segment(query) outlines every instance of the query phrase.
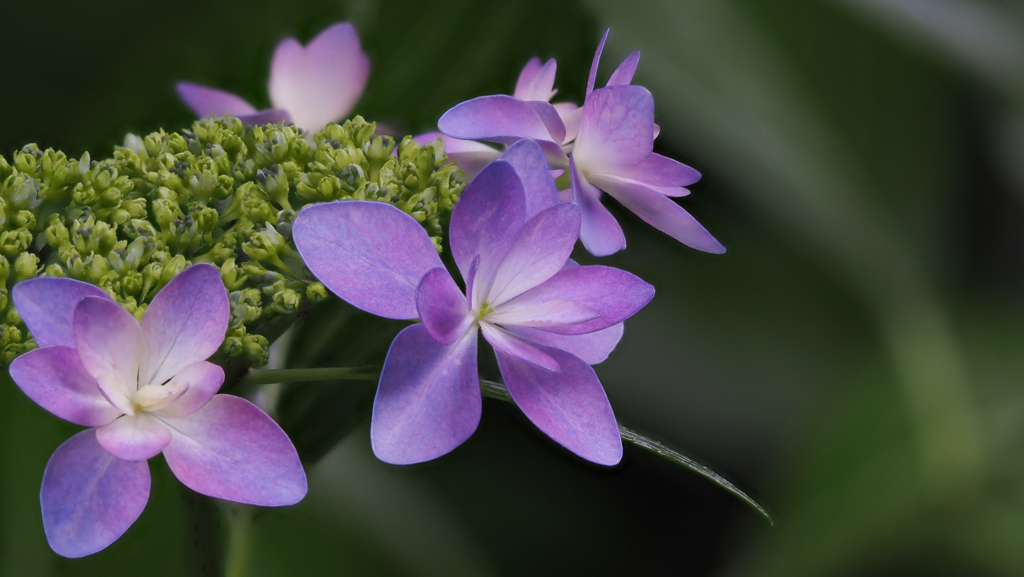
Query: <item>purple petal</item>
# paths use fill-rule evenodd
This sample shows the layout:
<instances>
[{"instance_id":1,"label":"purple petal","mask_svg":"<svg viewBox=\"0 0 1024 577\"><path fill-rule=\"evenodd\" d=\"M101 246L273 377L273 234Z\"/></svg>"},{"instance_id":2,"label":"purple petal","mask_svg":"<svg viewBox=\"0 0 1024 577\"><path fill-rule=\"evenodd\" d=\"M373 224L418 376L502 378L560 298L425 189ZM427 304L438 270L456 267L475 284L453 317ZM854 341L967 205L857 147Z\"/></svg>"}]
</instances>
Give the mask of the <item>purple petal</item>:
<instances>
[{"instance_id":1,"label":"purple petal","mask_svg":"<svg viewBox=\"0 0 1024 577\"><path fill-rule=\"evenodd\" d=\"M150 489L150 477L148 465L145 461L131 462L118 459L102 448L96 439L94 430L90 429L77 434L64 443L53 453L44 472L40 496L44 530L50 546L57 554L70 558L79 558L102 550L119 538L141 514L147 503Z\"/></svg>"},{"instance_id":2,"label":"purple petal","mask_svg":"<svg viewBox=\"0 0 1024 577\"><path fill-rule=\"evenodd\" d=\"M586 100L579 130L573 149L573 156L579 170L587 177L592 173L617 173L617 167L633 165L644 161L653 153L654 101L649 91L641 86L619 85L595 90Z\"/></svg>"},{"instance_id":3,"label":"purple petal","mask_svg":"<svg viewBox=\"0 0 1024 577\"><path fill-rule=\"evenodd\" d=\"M631 82L638 64L640 56L640 52L636 51L627 56L620 64L613 73L606 84L606 86L621 85L629 85Z\"/></svg>"},{"instance_id":4,"label":"purple petal","mask_svg":"<svg viewBox=\"0 0 1024 577\"><path fill-rule=\"evenodd\" d=\"M550 172L543 152L535 140L523 139L510 146L499 158L510 163L522 181L525 192L526 211L525 215L526 219L532 218L544 210L559 203L558 191Z\"/></svg>"},{"instance_id":5,"label":"purple petal","mask_svg":"<svg viewBox=\"0 0 1024 577\"><path fill-rule=\"evenodd\" d=\"M203 407L217 392L222 385L225 377L223 369L219 366L206 361L201 361L186 367L177 373L166 386L182 386L187 387L187 391L170 404L159 409L160 414L172 417L184 417Z\"/></svg>"},{"instance_id":6,"label":"purple petal","mask_svg":"<svg viewBox=\"0 0 1024 577\"><path fill-rule=\"evenodd\" d=\"M43 277L27 280L14 286L12 295L15 306L39 347L59 346L72 348L75 346L73 320L75 308L84 297L97 297L111 300L108 294L97 286L66 278Z\"/></svg>"},{"instance_id":7,"label":"purple petal","mask_svg":"<svg viewBox=\"0 0 1024 577\"><path fill-rule=\"evenodd\" d=\"M514 357L548 371L560 371L560 366L556 360L534 346L522 340L506 330L489 323L481 323L480 328L485 339L494 349L496 353L500 353Z\"/></svg>"},{"instance_id":8,"label":"purple petal","mask_svg":"<svg viewBox=\"0 0 1024 577\"><path fill-rule=\"evenodd\" d=\"M606 30L600 41L595 53L589 73L586 92L587 98L593 92L601 55L610 31L610 29L606 29Z\"/></svg>"},{"instance_id":9,"label":"purple petal","mask_svg":"<svg viewBox=\"0 0 1024 577\"><path fill-rule=\"evenodd\" d=\"M519 75L514 93L515 98L526 101L538 101L549 102L556 92L553 88L557 65L555 59L550 59L542 65L538 57L534 57L528 62Z\"/></svg>"},{"instance_id":10,"label":"purple petal","mask_svg":"<svg viewBox=\"0 0 1024 577\"><path fill-rule=\"evenodd\" d=\"M404 329L394 340L387 355L373 407L371 430L372 447L376 456L384 462L400 465L429 461L450 452L473 434L480 420L482 402L477 371L477 340L475 331L467 331L461 339L449 345L443 345L434 340L420 323Z\"/></svg>"},{"instance_id":11,"label":"purple petal","mask_svg":"<svg viewBox=\"0 0 1024 577\"><path fill-rule=\"evenodd\" d=\"M292 124L292 120L287 110L279 109L266 109L251 114L239 115L239 119L245 124L251 126L258 126L268 124L275 124L279 123Z\"/></svg>"},{"instance_id":12,"label":"purple petal","mask_svg":"<svg viewBox=\"0 0 1024 577\"><path fill-rule=\"evenodd\" d=\"M633 180L652 187L683 187L691 185L700 180L701 174L696 170L684 164L659 154L651 154L648 158L639 163L627 166L617 166L609 176ZM596 185L598 182L600 171L596 173L588 179ZM672 196L682 196L686 194L676 194Z\"/></svg>"},{"instance_id":13,"label":"purple petal","mask_svg":"<svg viewBox=\"0 0 1024 577\"><path fill-rule=\"evenodd\" d=\"M659 192L636 182L617 179L607 179L605 190L644 221L675 239L692 248L714 254L722 254L726 250L701 224L679 205Z\"/></svg>"},{"instance_id":14,"label":"purple petal","mask_svg":"<svg viewBox=\"0 0 1024 577\"><path fill-rule=\"evenodd\" d=\"M575 158L571 159L570 173L573 199L581 210L581 216L580 239L586 249L595 256L607 256L625 248L626 242L623 231L614 217L600 201L601 192L581 176L575 166Z\"/></svg>"},{"instance_id":15,"label":"purple petal","mask_svg":"<svg viewBox=\"0 0 1024 577\"><path fill-rule=\"evenodd\" d=\"M465 297L444 267L438 267L427 273L420 282L416 295L419 314L425 328L435 340L444 345L451 344L466 332L473 320Z\"/></svg>"},{"instance_id":16,"label":"purple petal","mask_svg":"<svg viewBox=\"0 0 1024 577\"><path fill-rule=\"evenodd\" d=\"M283 430L260 409L245 399L229 395L216 395L200 409L183 418L158 417L171 431L171 443L163 450L167 463L177 478L191 489L207 496L260 506L283 506L298 503L307 493L307 481L296 450Z\"/></svg>"},{"instance_id":17,"label":"purple petal","mask_svg":"<svg viewBox=\"0 0 1024 577\"><path fill-rule=\"evenodd\" d=\"M494 148L485 144L470 140L463 140L450 137L440 132L431 132L413 137L413 140L422 145L430 144L439 138L444 142L445 152L449 159L465 172L467 177L475 176L489 163L501 156L501 152Z\"/></svg>"},{"instance_id":18,"label":"purple petal","mask_svg":"<svg viewBox=\"0 0 1024 577\"><path fill-rule=\"evenodd\" d=\"M358 308L379 316L396 319L413 319L418 317L416 306L416 289L423 276L432 269L443 266L435 248L424 228L410 216L392 205L379 202L353 200L311 205L303 209L296 218L293 227L295 244L311 272L335 294Z\"/></svg>"},{"instance_id":19,"label":"purple petal","mask_svg":"<svg viewBox=\"0 0 1024 577\"><path fill-rule=\"evenodd\" d=\"M484 298L493 308L540 284L562 269L571 253L579 234L580 224L580 208L573 203L560 203L547 209L525 223L518 238L498 267L490 288Z\"/></svg>"},{"instance_id":20,"label":"purple petal","mask_svg":"<svg viewBox=\"0 0 1024 577\"><path fill-rule=\"evenodd\" d=\"M179 96L194 113L200 118L205 118L209 116L242 116L256 113L256 108L243 99L233 94L219 90L187 82L179 82L176 87Z\"/></svg>"},{"instance_id":21,"label":"purple petal","mask_svg":"<svg viewBox=\"0 0 1024 577\"><path fill-rule=\"evenodd\" d=\"M167 427L151 416L144 413L138 413L134 415L125 415L110 423L97 429L95 433L97 440L101 446L117 458L127 461L144 461L158 454L167 446L171 439L171 434Z\"/></svg>"},{"instance_id":22,"label":"purple petal","mask_svg":"<svg viewBox=\"0 0 1024 577\"><path fill-rule=\"evenodd\" d=\"M475 98L457 105L445 113L438 122L439 129L449 136L460 139L489 141L510 145L523 138L531 138L537 140L548 158L557 161L564 158L560 145L565 135L565 128L553 107L546 103L522 101L508 95L494 95ZM557 140L552 134L552 130L558 135Z\"/></svg>"},{"instance_id":23,"label":"purple petal","mask_svg":"<svg viewBox=\"0 0 1024 577\"><path fill-rule=\"evenodd\" d=\"M549 144L560 144L565 141L566 133L566 128L557 110L550 104L546 102L532 101L526 103L534 111L544 124L549 136Z\"/></svg>"},{"instance_id":24,"label":"purple petal","mask_svg":"<svg viewBox=\"0 0 1024 577\"><path fill-rule=\"evenodd\" d=\"M538 344L563 350L579 358L590 365L598 364L606 360L621 339L623 333L624 323L619 323L610 327L591 333L579 335L561 335L538 329L518 326L509 328L510 332L520 335L524 339Z\"/></svg>"},{"instance_id":25,"label":"purple petal","mask_svg":"<svg viewBox=\"0 0 1024 577\"><path fill-rule=\"evenodd\" d=\"M204 263L191 266L176 276L156 295L144 314L142 328L145 344L145 356L140 368L139 385L162 384L193 363L205 360L215 353L223 342L230 318L230 306L226 290L217 267Z\"/></svg>"},{"instance_id":26,"label":"purple petal","mask_svg":"<svg viewBox=\"0 0 1024 577\"><path fill-rule=\"evenodd\" d=\"M503 161L494 161L470 182L453 211L449 231L449 238L452 254L464 279L468 277L469 269L475 257L480 256L480 261L474 284L473 294L486 294L498 267L515 242L525 222L525 194L522 183L511 164ZM473 303L473 295L468 295Z\"/></svg>"},{"instance_id":27,"label":"purple petal","mask_svg":"<svg viewBox=\"0 0 1024 577\"><path fill-rule=\"evenodd\" d=\"M575 104L570 102L562 102L553 104L565 126L566 130L566 135L563 144L566 144L572 141L577 137L581 120L582 119L583 109Z\"/></svg>"},{"instance_id":28,"label":"purple petal","mask_svg":"<svg viewBox=\"0 0 1024 577\"><path fill-rule=\"evenodd\" d=\"M614 414L599 380L590 366L572 355L557 349L551 348L544 350L560 364L561 372L550 372L502 353L497 353L499 367L507 388L517 405L540 430L572 452L590 461L604 465L614 465L620 462L622 455L622 444Z\"/></svg>"},{"instance_id":29,"label":"purple petal","mask_svg":"<svg viewBox=\"0 0 1024 577\"><path fill-rule=\"evenodd\" d=\"M487 317L487 321L504 327L521 326L552 330L556 327L566 327L586 322L599 317L600 313L594 309L583 304L564 300L554 300L542 303L520 306L514 303L502 305Z\"/></svg>"},{"instance_id":30,"label":"purple petal","mask_svg":"<svg viewBox=\"0 0 1024 577\"><path fill-rule=\"evenodd\" d=\"M611 267L595 265L564 269L539 286L510 301L508 307L528 307L551 301L568 301L584 305L600 313L599 317L575 325L553 327L547 330L560 334L584 334L600 330L621 322L636 313L653 298L655 288L631 273Z\"/></svg>"},{"instance_id":31,"label":"purple petal","mask_svg":"<svg viewBox=\"0 0 1024 577\"><path fill-rule=\"evenodd\" d=\"M143 350L143 331L134 317L118 304L110 300L93 297L87 297L80 302L75 311L74 324L76 347L81 362L90 375L96 379L100 391L108 401L123 413L134 413L130 402L138 386L139 360Z\"/></svg>"},{"instance_id":32,"label":"purple petal","mask_svg":"<svg viewBox=\"0 0 1024 577\"><path fill-rule=\"evenodd\" d=\"M329 123L345 118L352 110L362 94L368 80L370 65L367 55L362 51L357 33L351 24L342 22L325 29L305 47L293 38L284 39L276 49L272 61L269 85L270 96L274 107L287 110L296 126L312 133L318 132Z\"/></svg>"},{"instance_id":33,"label":"purple petal","mask_svg":"<svg viewBox=\"0 0 1024 577\"><path fill-rule=\"evenodd\" d=\"M46 410L61 418L82 426L100 426L109 423L122 413L107 402L100 393L96 380L90 375L82 364L75 349L57 346L33 350L15 359L9 369L11 377L26 395Z\"/></svg>"}]
</instances>

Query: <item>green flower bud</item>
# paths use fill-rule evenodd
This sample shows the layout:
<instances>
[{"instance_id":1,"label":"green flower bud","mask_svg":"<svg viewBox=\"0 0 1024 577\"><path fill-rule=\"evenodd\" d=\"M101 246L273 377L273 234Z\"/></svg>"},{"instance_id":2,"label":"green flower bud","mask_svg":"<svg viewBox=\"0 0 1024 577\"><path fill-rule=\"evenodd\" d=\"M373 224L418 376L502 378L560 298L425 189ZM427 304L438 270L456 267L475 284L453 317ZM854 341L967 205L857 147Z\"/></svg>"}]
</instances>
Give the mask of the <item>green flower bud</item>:
<instances>
[{"instance_id":1,"label":"green flower bud","mask_svg":"<svg viewBox=\"0 0 1024 577\"><path fill-rule=\"evenodd\" d=\"M45 276L51 277L62 278L67 276L67 274L63 267L58 264L54 263L49 265L45 269Z\"/></svg>"},{"instance_id":2,"label":"green flower bud","mask_svg":"<svg viewBox=\"0 0 1024 577\"><path fill-rule=\"evenodd\" d=\"M298 291L287 288L273 294L270 310L278 314L290 314L296 311L299 307L302 301L302 296Z\"/></svg>"},{"instance_id":3,"label":"green flower bud","mask_svg":"<svg viewBox=\"0 0 1024 577\"><path fill-rule=\"evenodd\" d=\"M39 267L39 257L32 253L28 252L24 252L17 257L14 263L14 272L15 284L37 276Z\"/></svg>"},{"instance_id":4,"label":"green flower bud","mask_svg":"<svg viewBox=\"0 0 1024 577\"><path fill-rule=\"evenodd\" d=\"M0 252L7 256L15 256L24 252L30 247L33 240L32 233L25 229L19 229L17 230L0 232Z\"/></svg>"},{"instance_id":5,"label":"green flower bud","mask_svg":"<svg viewBox=\"0 0 1024 577\"><path fill-rule=\"evenodd\" d=\"M242 344L244 356L253 366L260 367L265 366L269 360L269 343L265 336L252 334L247 334L242 339Z\"/></svg>"},{"instance_id":6,"label":"green flower bud","mask_svg":"<svg viewBox=\"0 0 1024 577\"><path fill-rule=\"evenodd\" d=\"M243 338L246 333L244 326L237 329L229 330L219 350L230 356L239 356L244 352L243 343Z\"/></svg>"},{"instance_id":7,"label":"green flower bud","mask_svg":"<svg viewBox=\"0 0 1024 577\"><path fill-rule=\"evenodd\" d=\"M70 232L64 224L62 217L58 214L52 214L48 217L47 226L44 230L48 245L54 248L58 248L69 244Z\"/></svg>"},{"instance_id":8,"label":"green flower bud","mask_svg":"<svg viewBox=\"0 0 1024 577\"><path fill-rule=\"evenodd\" d=\"M248 276L243 273L242 269L237 267L234 259L229 258L224 261L220 268L221 277L224 284L228 291L234 291L239 289L248 280Z\"/></svg>"},{"instance_id":9,"label":"green flower bud","mask_svg":"<svg viewBox=\"0 0 1024 577\"><path fill-rule=\"evenodd\" d=\"M0 310L5 310L9 303L9 294L8 289L4 287L0 287Z\"/></svg>"},{"instance_id":10,"label":"green flower bud","mask_svg":"<svg viewBox=\"0 0 1024 577\"><path fill-rule=\"evenodd\" d=\"M23 324L23 320L16 308L17 307L10 307L7 311L5 318L5 323L10 326L18 326ZM19 343L22 336L20 330L18 333Z\"/></svg>"},{"instance_id":11,"label":"green flower bud","mask_svg":"<svg viewBox=\"0 0 1024 577\"><path fill-rule=\"evenodd\" d=\"M165 264L160 277L160 286L167 284L171 280L179 273L187 267L189 263L188 263L183 255L175 255Z\"/></svg>"},{"instance_id":12,"label":"green flower bud","mask_svg":"<svg viewBox=\"0 0 1024 577\"><path fill-rule=\"evenodd\" d=\"M319 282L312 282L307 285L306 292L306 298L315 304L326 300L328 292L325 286Z\"/></svg>"},{"instance_id":13,"label":"green flower bud","mask_svg":"<svg viewBox=\"0 0 1024 577\"><path fill-rule=\"evenodd\" d=\"M8 277L10 269L10 264L7 258L1 255L0 256L0 285L4 284L4 280Z\"/></svg>"}]
</instances>

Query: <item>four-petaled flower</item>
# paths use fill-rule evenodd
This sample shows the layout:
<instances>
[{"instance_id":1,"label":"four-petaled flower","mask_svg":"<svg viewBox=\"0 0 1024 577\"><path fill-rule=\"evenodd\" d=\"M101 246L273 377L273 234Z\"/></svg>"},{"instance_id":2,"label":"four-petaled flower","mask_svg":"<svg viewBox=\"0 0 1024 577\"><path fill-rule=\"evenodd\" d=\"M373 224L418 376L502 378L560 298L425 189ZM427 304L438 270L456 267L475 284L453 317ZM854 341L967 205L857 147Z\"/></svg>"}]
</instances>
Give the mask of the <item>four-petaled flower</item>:
<instances>
[{"instance_id":1,"label":"four-petaled flower","mask_svg":"<svg viewBox=\"0 0 1024 577\"><path fill-rule=\"evenodd\" d=\"M480 173L467 188L453 212L449 234L452 255L467 286L464 294L444 267L425 231L414 219L388 203L345 201L310 206L300 211L293 228L296 245L310 270L339 297L366 311L389 318L422 320L402 331L392 343L384 365L372 413L371 436L374 453L387 463L406 464L427 461L450 452L474 432L480 419L482 402L477 370L477 330L494 348L503 378L515 402L535 425L569 450L593 462L610 465L620 462L622 447L615 418L599 380L589 364L602 361L620 340L622 323L653 298L653 287L628 272L604 266L578 266L568 258L579 233L580 211L574 202L560 202L539 146L531 141L520 141Z\"/></svg>"},{"instance_id":2,"label":"four-petaled flower","mask_svg":"<svg viewBox=\"0 0 1024 577\"><path fill-rule=\"evenodd\" d=\"M369 59L361 48L358 35L351 24L344 22L328 27L304 47L295 38L286 38L279 43L273 56L268 87L273 108L259 111L243 99L233 94L183 81L177 85L178 94L198 116L237 116L249 124L292 122L312 135L324 128L327 124L346 117L352 110L362 94L368 79L370 68Z\"/></svg>"},{"instance_id":3,"label":"four-petaled flower","mask_svg":"<svg viewBox=\"0 0 1024 577\"><path fill-rule=\"evenodd\" d=\"M307 494L306 478L294 446L277 424L254 404L236 396L216 394L225 379L221 367L206 361L222 344L230 316L228 296L215 266L200 263L181 272L156 295L140 322L96 286L64 278L39 278L20 283L13 290L14 303L40 348L15 359L9 370L14 381L34 402L63 419L89 427L62 444L49 459L43 478L40 497L45 534L54 552L67 557L79 557L101 551L124 533L143 511L149 496L150 474L146 460L162 452L171 471L189 488L209 496L255 505L278 506L295 504Z\"/></svg>"}]
</instances>

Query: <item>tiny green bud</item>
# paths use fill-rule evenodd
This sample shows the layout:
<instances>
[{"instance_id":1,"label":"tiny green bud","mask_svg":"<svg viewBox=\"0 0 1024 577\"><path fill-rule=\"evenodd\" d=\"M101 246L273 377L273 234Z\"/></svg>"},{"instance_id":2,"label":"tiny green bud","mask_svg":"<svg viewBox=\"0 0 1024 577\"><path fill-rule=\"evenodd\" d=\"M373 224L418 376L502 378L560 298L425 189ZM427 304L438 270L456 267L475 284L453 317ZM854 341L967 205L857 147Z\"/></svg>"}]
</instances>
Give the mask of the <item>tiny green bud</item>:
<instances>
[{"instance_id":1,"label":"tiny green bud","mask_svg":"<svg viewBox=\"0 0 1024 577\"><path fill-rule=\"evenodd\" d=\"M15 283L21 282L37 276L39 265L39 258L34 253L24 252L18 256L14 263Z\"/></svg>"},{"instance_id":2,"label":"tiny green bud","mask_svg":"<svg viewBox=\"0 0 1024 577\"><path fill-rule=\"evenodd\" d=\"M247 334L242 339L242 345L244 354L247 360L254 366L260 367L266 365L269 360L269 343L265 336L252 334Z\"/></svg>"},{"instance_id":3,"label":"tiny green bud","mask_svg":"<svg viewBox=\"0 0 1024 577\"><path fill-rule=\"evenodd\" d=\"M323 301L328 297L328 292L325 286L319 282L312 282L307 285L306 292L306 298L315 304Z\"/></svg>"}]
</instances>

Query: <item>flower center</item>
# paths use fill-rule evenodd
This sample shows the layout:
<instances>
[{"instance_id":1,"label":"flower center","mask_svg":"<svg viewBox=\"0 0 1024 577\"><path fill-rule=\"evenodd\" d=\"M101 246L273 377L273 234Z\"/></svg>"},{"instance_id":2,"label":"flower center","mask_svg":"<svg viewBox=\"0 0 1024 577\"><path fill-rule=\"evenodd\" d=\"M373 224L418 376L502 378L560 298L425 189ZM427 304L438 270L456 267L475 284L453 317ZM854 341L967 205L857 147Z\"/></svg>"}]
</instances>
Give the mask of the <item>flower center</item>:
<instances>
[{"instance_id":1,"label":"flower center","mask_svg":"<svg viewBox=\"0 0 1024 577\"><path fill-rule=\"evenodd\" d=\"M488 302L484 302L479 308L476 314L477 320L482 320L486 318L490 314L494 312L494 309L490 306Z\"/></svg>"}]
</instances>

